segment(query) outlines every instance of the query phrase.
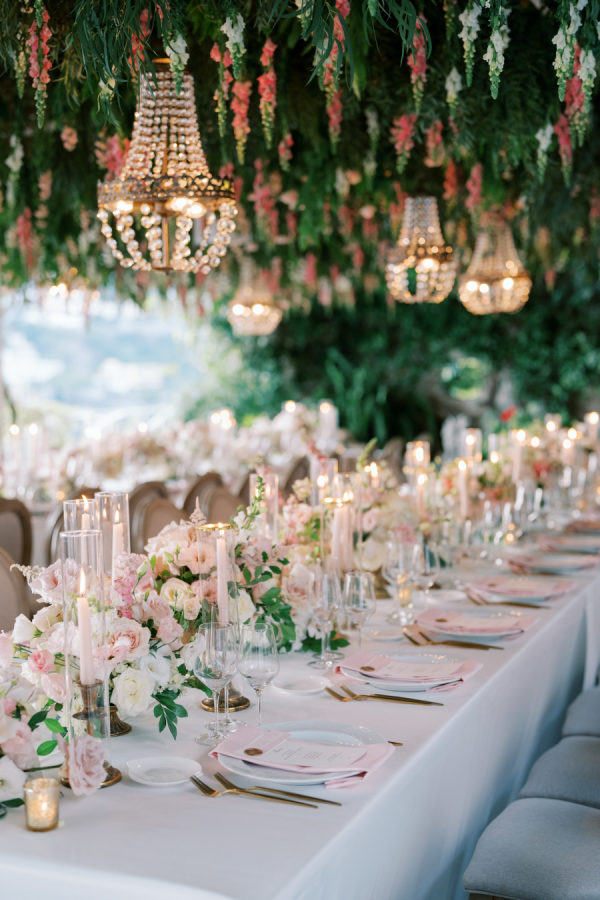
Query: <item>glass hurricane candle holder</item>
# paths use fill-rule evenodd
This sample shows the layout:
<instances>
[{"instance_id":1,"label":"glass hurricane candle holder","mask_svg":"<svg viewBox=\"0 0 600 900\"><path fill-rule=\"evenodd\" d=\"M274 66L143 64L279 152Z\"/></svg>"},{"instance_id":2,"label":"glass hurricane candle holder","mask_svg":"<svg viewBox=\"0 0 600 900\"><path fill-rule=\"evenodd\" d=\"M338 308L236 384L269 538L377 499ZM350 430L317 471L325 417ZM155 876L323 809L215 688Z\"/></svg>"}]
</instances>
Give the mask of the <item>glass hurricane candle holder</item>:
<instances>
[{"instance_id":1,"label":"glass hurricane candle holder","mask_svg":"<svg viewBox=\"0 0 600 900\"><path fill-rule=\"evenodd\" d=\"M412 474L418 470L423 469L428 467L430 463L430 445L428 441L414 441L407 443L405 454L405 470L408 474Z\"/></svg>"},{"instance_id":2,"label":"glass hurricane candle holder","mask_svg":"<svg viewBox=\"0 0 600 900\"><path fill-rule=\"evenodd\" d=\"M121 773L110 764L110 724L108 679L103 662L108 641L105 617L103 547L103 536L100 530L61 532L60 539L63 593L63 617L65 633L64 652L66 695L67 758L63 783L73 788L75 793L88 793L92 782L94 787L104 787L115 783L121 779ZM89 780L81 775L80 766L73 767L73 759L90 761L83 766L92 773Z\"/></svg>"},{"instance_id":3,"label":"glass hurricane candle holder","mask_svg":"<svg viewBox=\"0 0 600 900\"><path fill-rule=\"evenodd\" d=\"M87 497L76 499L63 501L64 523L64 531L80 531L99 530L99 525L98 504L96 499L91 499Z\"/></svg>"},{"instance_id":4,"label":"glass hurricane candle holder","mask_svg":"<svg viewBox=\"0 0 600 900\"><path fill-rule=\"evenodd\" d=\"M468 428L463 431L461 446L461 456L470 462L480 462L482 459L482 431L477 428Z\"/></svg>"},{"instance_id":5,"label":"glass hurricane candle holder","mask_svg":"<svg viewBox=\"0 0 600 900\"><path fill-rule=\"evenodd\" d=\"M309 456L310 466L311 496L311 506L319 506L323 501L325 497L331 495L331 488L334 479L338 472L338 462L336 458L317 455L313 455Z\"/></svg>"},{"instance_id":6,"label":"glass hurricane candle holder","mask_svg":"<svg viewBox=\"0 0 600 900\"><path fill-rule=\"evenodd\" d=\"M261 535L275 543L278 536L279 490L279 479L276 473L268 471L257 473L251 473L249 485L251 499L259 496L262 488L261 513L262 518L261 529Z\"/></svg>"},{"instance_id":7,"label":"glass hurricane candle holder","mask_svg":"<svg viewBox=\"0 0 600 900\"><path fill-rule=\"evenodd\" d=\"M323 502L321 517L321 559L327 571L335 572L340 575L354 568L354 529L355 518L353 505L351 500L341 498L327 497Z\"/></svg>"},{"instance_id":8,"label":"glass hurricane candle holder","mask_svg":"<svg viewBox=\"0 0 600 900\"><path fill-rule=\"evenodd\" d=\"M99 526L103 537L103 554L105 571L112 579L114 562L119 555L130 552L130 531L128 494L124 492L96 492L95 497L98 507Z\"/></svg>"},{"instance_id":9,"label":"glass hurricane candle holder","mask_svg":"<svg viewBox=\"0 0 600 900\"><path fill-rule=\"evenodd\" d=\"M34 777L27 780L24 785L25 821L27 830L40 832L52 830L59 825L59 807L60 785L58 779L47 777Z\"/></svg>"}]
</instances>

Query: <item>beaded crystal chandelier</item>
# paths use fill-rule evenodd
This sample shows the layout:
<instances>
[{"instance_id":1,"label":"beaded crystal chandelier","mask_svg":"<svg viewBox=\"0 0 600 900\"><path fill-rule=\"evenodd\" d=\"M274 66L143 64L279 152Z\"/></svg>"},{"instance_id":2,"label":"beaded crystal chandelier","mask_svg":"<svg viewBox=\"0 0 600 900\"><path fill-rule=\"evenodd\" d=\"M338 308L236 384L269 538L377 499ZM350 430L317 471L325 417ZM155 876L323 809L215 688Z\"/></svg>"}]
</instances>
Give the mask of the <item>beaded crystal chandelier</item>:
<instances>
[{"instance_id":1,"label":"beaded crystal chandelier","mask_svg":"<svg viewBox=\"0 0 600 900\"><path fill-rule=\"evenodd\" d=\"M122 266L145 270L196 272L207 274L218 265L225 254L235 227L236 206L231 181L213 176L209 171L199 134L192 77L184 72L181 93L177 94L169 59L155 60L156 84L142 76L130 147L122 171L116 179L105 179L98 187L99 216L102 231L113 254ZM198 247L193 254L190 245L192 234ZM110 223L111 215L114 219L114 231Z\"/></svg>"},{"instance_id":2,"label":"beaded crystal chandelier","mask_svg":"<svg viewBox=\"0 0 600 900\"><path fill-rule=\"evenodd\" d=\"M490 215L486 226L481 229L477 237L472 259L466 271L460 278L459 289L460 300L469 312L480 315L503 312L515 312L521 309L527 301L532 283L518 256L510 229L505 219L498 215Z\"/></svg>"},{"instance_id":3,"label":"beaded crystal chandelier","mask_svg":"<svg viewBox=\"0 0 600 900\"><path fill-rule=\"evenodd\" d=\"M386 279L389 292L394 299L406 303L439 303L447 297L455 281L457 265L451 246L447 245L441 231L437 202L434 197L419 196L406 199L402 227L396 246L389 252L386 268Z\"/></svg>"},{"instance_id":4,"label":"beaded crystal chandelier","mask_svg":"<svg viewBox=\"0 0 600 900\"><path fill-rule=\"evenodd\" d=\"M282 311L275 303L273 296L265 286L259 284L255 285L245 283L238 289L233 299L229 302L227 317L234 333L239 336L257 336L268 335L274 332L282 319Z\"/></svg>"}]
</instances>

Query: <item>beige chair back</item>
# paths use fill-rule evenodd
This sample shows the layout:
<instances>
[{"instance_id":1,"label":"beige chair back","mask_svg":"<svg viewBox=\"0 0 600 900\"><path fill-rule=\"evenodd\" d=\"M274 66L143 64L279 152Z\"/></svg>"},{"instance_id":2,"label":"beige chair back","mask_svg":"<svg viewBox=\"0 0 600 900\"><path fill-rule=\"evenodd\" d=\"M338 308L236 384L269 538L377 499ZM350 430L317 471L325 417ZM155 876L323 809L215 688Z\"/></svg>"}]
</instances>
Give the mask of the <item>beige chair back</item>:
<instances>
[{"instance_id":1,"label":"beige chair back","mask_svg":"<svg viewBox=\"0 0 600 900\"><path fill-rule=\"evenodd\" d=\"M219 473L212 471L199 477L190 488L184 501L183 510L188 519L193 512L196 506L196 499L202 512L206 515L206 503L208 498L212 492L213 487L223 485L223 479Z\"/></svg>"},{"instance_id":2,"label":"beige chair back","mask_svg":"<svg viewBox=\"0 0 600 900\"><path fill-rule=\"evenodd\" d=\"M6 551L0 548L0 631L8 631L12 630L16 617L21 613L29 617L30 611L27 599L28 589L24 577L18 572L10 568L14 561Z\"/></svg>"},{"instance_id":3,"label":"beige chair back","mask_svg":"<svg viewBox=\"0 0 600 900\"><path fill-rule=\"evenodd\" d=\"M151 501L158 498L168 499L167 487L162 482L152 481L143 483L134 488L129 495L129 515L131 538L131 551L137 553L143 553L145 544L147 540L144 536L144 520L146 508ZM177 520L181 517L178 512Z\"/></svg>"},{"instance_id":4,"label":"beige chair back","mask_svg":"<svg viewBox=\"0 0 600 900\"><path fill-rule=\"evenodd\" d=\"M149 539L155 536L167 525L173 522L178 523L182 517L182 511L167 499L162 497L155 497L146 504L143 510L140 535L143 541L143 546L145 546Z\"/></svg>"},{"instance_id":5,"label":"beige chair back","mask_svg":"<svg viewBox=\"0 0 600 900\"><path fill-rule=\"evenodd\" d=\"M206 510L206 516L208 524L212 524L221 522L226 523L237 511L242 504L239 496L232 494L225 486L215 486L212 491L207 501Z\"/></svg>"},{"instance_id":6,"label":"beige chair back","mask_svg":"<svg viewBox=\"0 0 600 900\"><path fill-rule=\"evenodd\" d=\"M4 549L15 562L28 566L31 560L32 538L32 530L31 517L29 511L25 505L17 499L0 499L0 548Z\"/></svg>"},{"instance_id":7,"label":"beige chair back","mask_svg":"<svg viewBox=\"0 0 600 900\"><path fill-rule=\"evenodd\" d=\"M64 530L64 515L62 503L54 511L50 512L46 520L46 530L44 547L45 565L49 565L60 558L59 533Z\"/></svg>"},{"instance_id":8,"label":"beige chair back","mask_svg":"<svg viewBox=\"0 0 600 900\"><path fill-rule=\"evenodd\" d=\"M309 477L310 471L310 464L307 457L301 457L295 461L282 480L282 486L281 491L284 501L292 492L293 486L296 481Z\"/></svg>"},{"instance_id":9,"label":"beige chair back","mask_svg":"<svg viewBox=\"0 0 600 900\"><path fill-rule=\"evenodd\" d=\"M403 480L402 466L404 445L404 439L400 437L394 437L389 440L383 448L380 453L375 455L376 461L385 461L399 482Z\"/></svg>"}]
</instances>

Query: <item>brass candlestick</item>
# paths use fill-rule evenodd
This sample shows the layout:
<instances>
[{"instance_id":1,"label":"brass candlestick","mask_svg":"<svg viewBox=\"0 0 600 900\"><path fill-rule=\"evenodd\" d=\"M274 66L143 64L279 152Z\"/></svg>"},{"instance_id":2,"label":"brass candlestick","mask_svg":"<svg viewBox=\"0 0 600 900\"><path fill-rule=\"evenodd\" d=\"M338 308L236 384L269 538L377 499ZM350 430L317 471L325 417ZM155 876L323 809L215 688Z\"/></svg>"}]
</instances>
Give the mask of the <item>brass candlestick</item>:
<instances>
[{"instance_id":1,"label":"brass candlestick","mask_svg":"<svg viewBox=\"0 0 600 900\"><path fill-rule=\"evenodd\" d=\"M90 736L105 740L109 734L110 724L104 702L99 702L104 685L99 680L89 685L75 682L81 692L83 707L81 711L73 714L72 718L86 723L86 731ZM122 777L122 772L105 760L104 765L106 776L100 787L107 787L120 781ZM65 758L64 774L60 778L63 785L70 787L68 772L68 763Z\"/></svg>"},{"instance_id":2,"label":"brass candlestick","mask_svg":"<svg viewBox=\"0 0 600 900\"><path fill-rule=\"evenodd\" d=\"M229 688L228 700L229 700L227 707L225 705L225 692L223 689L219 694L219 702L218 706L219 712L232 712L244 710L250 706L250 700L244 696L236 689L231 686ZM201 702L201 706L205 711L214 712L214 701L212 697L207 697Z\"/></svg>"}]
</instances>

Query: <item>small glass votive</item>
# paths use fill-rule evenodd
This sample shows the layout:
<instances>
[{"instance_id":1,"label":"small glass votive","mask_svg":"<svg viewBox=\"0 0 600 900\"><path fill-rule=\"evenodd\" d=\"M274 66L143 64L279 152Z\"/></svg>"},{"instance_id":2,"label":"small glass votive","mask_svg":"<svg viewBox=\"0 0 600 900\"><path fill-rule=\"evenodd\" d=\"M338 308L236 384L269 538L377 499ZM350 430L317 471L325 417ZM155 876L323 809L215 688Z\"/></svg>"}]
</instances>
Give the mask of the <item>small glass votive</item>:
<instances>
[{"instance_id":1,"label":"small glass votive","mask_svg":"<svg viewBox=\"0 0 600 900\"><path fill-rule=\"evenodd\" d=\"M60 786L58 780L54 778L47 778L38 777L26 781L24 787L24 793L26 824L27 829L34 831L48 831L57 827L59 822L59 794Z\"/></svg>"}]
</instances>

